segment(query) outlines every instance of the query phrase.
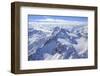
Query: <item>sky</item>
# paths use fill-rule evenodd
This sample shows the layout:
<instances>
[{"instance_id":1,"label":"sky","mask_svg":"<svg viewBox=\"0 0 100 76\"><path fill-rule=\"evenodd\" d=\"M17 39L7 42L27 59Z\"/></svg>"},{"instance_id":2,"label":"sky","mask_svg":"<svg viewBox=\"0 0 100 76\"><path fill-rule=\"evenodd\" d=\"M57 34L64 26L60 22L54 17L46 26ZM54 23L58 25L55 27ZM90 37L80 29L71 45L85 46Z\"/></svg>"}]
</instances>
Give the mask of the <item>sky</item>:
<instances>
[{"instance_id":1,"label":"sky","mask_svg":"<svg viewBox=\"0 0 100 76\"><path fill-rule=\"evenodd\" d=\"M84 17L74 16L58 16L44 15L28 15L28 22L42 21L56 21L54 20L59 21L75 21L84 22L88 22L88 17Z\"/></svg>"}]
</instances>

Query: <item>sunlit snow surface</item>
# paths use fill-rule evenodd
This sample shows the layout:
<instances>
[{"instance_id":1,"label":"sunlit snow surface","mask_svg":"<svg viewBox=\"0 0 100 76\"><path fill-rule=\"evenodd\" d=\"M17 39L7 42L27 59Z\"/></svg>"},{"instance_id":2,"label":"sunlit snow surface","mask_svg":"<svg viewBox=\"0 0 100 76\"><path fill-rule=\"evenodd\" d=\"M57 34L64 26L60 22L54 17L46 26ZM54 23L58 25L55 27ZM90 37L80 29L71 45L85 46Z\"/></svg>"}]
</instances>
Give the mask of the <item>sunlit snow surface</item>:
<instances>
[{"instance_id":1,"label":"sunlit snow surface","mask_svg":"<svg viewBox=\"0 0 100 76\"><path fill-rule=\"evenodd\" d=\"M88 25L88 21L87 17L80 17L82 18L75 17L77 18L73 17L66 17L68 18L64 17L60 18L60 16L52 16L54 17L50 16L51 17L45 16L46 17L42 16L35 16L34 18L34 14L33 16L29 16L28 19L29 19L28 24L28 58L29 62L31 60L49 60L66 59L75 59L88 58ZM40 18L40 19L37 18L41 17ZM33 19L36 18L38 19Z\"/></svg>"}]
</instances>

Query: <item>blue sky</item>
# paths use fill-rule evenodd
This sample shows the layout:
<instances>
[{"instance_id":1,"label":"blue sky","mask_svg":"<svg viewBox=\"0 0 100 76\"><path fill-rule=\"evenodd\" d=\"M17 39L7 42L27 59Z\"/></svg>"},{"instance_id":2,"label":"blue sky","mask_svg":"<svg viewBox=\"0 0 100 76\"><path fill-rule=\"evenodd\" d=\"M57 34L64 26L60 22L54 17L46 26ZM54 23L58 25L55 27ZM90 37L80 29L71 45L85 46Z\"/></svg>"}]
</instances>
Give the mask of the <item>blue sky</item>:
<instances>
[{"instance_id":1,"label":"blue sky","mask_svg":"<svg viewBox=\"0 0 100 76\"><path fill-rule=\"evenodd\" d=\"M57 20L55 19L59 20L70 21L75 21L84 22L88 22L88 17L84 17L74 16L57 16L43 15L28 15L28 21L31 22L42 20L43 21L44 20L45 21L47 19L52 19L55 20L53 19Z\"/></svg>"}]
</instances>

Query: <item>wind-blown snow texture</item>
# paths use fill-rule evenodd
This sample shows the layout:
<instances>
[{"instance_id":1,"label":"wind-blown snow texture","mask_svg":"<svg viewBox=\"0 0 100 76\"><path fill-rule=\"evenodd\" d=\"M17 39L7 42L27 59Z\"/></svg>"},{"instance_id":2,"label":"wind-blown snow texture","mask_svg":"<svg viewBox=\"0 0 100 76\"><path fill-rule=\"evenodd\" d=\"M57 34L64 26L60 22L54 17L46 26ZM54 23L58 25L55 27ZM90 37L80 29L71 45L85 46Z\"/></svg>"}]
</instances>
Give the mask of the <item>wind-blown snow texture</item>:
<instances>
[{"instance_id":1,"label":"wind-blown snow texture","mask_svg":"<svg viewBox=\"0 0 100 76\"><path fill-rule=\"evenodd\" d=\"M59 22L60 21L63 23L63 21L60 20L59 21L56 20L56 23L54 20L55 25L52 24L53 22L54 21L49 19L48 21L44 22L45 21L35 22L29 22L28 35L28 60L49 60L66 59L75 59L88 58L88 27L86 23L82 22L82 21L78 23L78 21L75 22L74 20L72 23L71 19L69 22L67 21L64 22L64 23L67 22L66 25L59 25ZM43 23L38 25L38 23L41 23L41 22ZM34 24L37 23L37 25ZM58 25L56 25L57 23ZM49 24L46 24L47 23Z\"/></svg>"}]
</instances>

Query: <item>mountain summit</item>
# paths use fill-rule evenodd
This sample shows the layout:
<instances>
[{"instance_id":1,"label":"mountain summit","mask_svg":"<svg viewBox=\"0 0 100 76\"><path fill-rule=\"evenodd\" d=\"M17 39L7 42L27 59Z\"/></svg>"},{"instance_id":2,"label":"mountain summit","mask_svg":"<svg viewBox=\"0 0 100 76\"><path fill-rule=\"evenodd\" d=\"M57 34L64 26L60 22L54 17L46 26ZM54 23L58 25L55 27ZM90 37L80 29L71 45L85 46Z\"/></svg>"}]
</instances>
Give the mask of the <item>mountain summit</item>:
<instances>
[{"instance_id":1,"label":"mountain summit","mask_svg":"<svg viewBox=\"0 0 100 76\"><path fill-rule=\"evenodd\" d=\"M83 41L83 42L88 40L85 38L87 37L83 37L88 35L84 35L86 31L84 33L84 29L85 29L87 28L79 27L73 28L74 30L75 31L71 30L67 29L69 28L65 28L55 27L52 32L51 34L52 35L46 38L41 38L42 43L41 44L40 39L38 42L41 47L39 47L37 48L35 53L34 53L29 56L29 60L50 60L54 59L52 60L57 59L66 59L73 58L71 59L80 58L87 58L87 50L88 52L87 48L88 47L84 45L86 43L83 43L83 44L84 48L82 49L79 44ZM81 53L78 52L82 51L81 52ZM79 32L74 32L77 31ZM86 49L84 49L85 47ZM83 32L80 32L81 31Z\"/></svg>"}]
</instances>

